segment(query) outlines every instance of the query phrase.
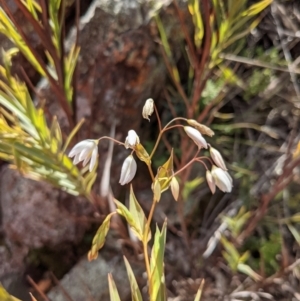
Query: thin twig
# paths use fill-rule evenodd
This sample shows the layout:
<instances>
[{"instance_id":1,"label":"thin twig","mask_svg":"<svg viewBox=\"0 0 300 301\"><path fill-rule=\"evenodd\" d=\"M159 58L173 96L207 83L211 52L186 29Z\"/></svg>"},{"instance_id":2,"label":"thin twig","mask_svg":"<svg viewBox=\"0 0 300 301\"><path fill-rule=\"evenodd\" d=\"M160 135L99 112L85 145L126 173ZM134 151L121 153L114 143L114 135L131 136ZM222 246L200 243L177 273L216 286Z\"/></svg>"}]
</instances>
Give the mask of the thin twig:
<instances>
[{"instance_id":1,"label":"thin twig","mask_svg":"<svg viewBox=\"0 0 300 301\"><path fill-rule=\"evenodd\" d=\"M50 274L55 284L61 289L62 293L67 300L70 301L74 301L74 300L65 289L61 284L60 282L52 272L50 272Z\"/></svg>"},{"instance_id":2,"label":"thin twig","mask_svg":"<svg viewBox=\"0 0 300 301\"><path fill-rule=\"evenodd\" d=\"M42 292L38 286L34 281L28 274L26 277L28 281L32 286L40 295L45 301L52 301L43 293L45 292Z\"/></svg>"},{"instance_id":3,"label":"thin twig","mask_svg":"<svg viewBox=\"0 0 300 301\"><path fill-rule=\"evenodd\" d=\"M241 63L258 67L270 69L285 72L290 72L290 69L288 68L283 67L279 66L275 66L269 63L261 61L257 59L252 59L244 57L239 56L232 54L221 53L219 56L220 58L231 61ZM292 72L298 74L300 74L300 70L292 68Z\"/></svg>"}]
</instances>

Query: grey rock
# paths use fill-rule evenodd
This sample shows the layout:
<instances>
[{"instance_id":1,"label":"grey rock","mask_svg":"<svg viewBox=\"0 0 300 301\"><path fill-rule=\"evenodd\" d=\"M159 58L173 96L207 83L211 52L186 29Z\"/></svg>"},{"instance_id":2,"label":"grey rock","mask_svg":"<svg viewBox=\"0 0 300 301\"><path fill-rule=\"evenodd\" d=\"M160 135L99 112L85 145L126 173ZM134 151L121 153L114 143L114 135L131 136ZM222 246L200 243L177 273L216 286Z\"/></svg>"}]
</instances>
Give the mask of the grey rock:
<instances>
[{"instance_id":1,"label":"grey rock","mask_svg":"<svg viewBox=\"0 0 300 301\"><path fill-rule=\"evenodd\" d=\"M54 288L49 292L48 297L53 301L68 301L62 289L62 287L74 301L86 301L90 300L99 301L104 301L109 300L108 277L108 273L111 273L113 277L119 292L121 300L129 300L130 294L130 288L128 279L123 260L120 256L110 256L112 259L107 259L99 255L98 259L90 262L84 257L60 282L60 286Z\"/></svg>"}]
</instances>

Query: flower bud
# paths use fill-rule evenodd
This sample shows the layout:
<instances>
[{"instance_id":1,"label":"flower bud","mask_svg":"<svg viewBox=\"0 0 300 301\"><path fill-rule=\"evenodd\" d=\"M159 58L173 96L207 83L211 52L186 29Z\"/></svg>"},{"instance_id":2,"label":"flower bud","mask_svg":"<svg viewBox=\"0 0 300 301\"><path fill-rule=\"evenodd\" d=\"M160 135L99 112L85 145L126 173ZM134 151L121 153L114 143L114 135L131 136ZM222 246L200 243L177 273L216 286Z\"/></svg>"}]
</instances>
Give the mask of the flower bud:
<instances>
[{"instance_id":1,"label":"flower bud","mask_svg":"<svg viewBox=\"0 0 300 301\"><path fill-rule=\"evenodd\" d=\"M209 149L211 157L214 162L217 166L221 168L225 171L227 171L227 169L224 161L222 157L222 156L219 151L212 147L209 148L211 149Z\"/></svg>"},{"instance_id":2,"label":"flower bud","mask_svg":"<svg viewBox=\"0 0 300 301\"><path fill-rule=\"evenodd\" d=\"M129 132L128 130L128 136L126 137L125 144L125 148L133 148L138 144L140 143L140 140L137 134L134 130L130 130Z\"/></svg>"},{"instance_id":3,"label":"flower bud","mask_svg":"<svg viewBox=\"0 0 300 301\"><path fill-rule=\"evenodd\" d=\"M214 134L214 132L208 127L204 125L197 122L197 121L193 119L189 119L188 118L187 123L190 125L194 127L199 131L200 131L201 134L206 135L212 137Z\"/></svg>"},{"instance_id":4,"label":"flower bud","mask_svg":"<svg viewBox=\"0 0 300 301\"><path fill-rule=\"evenodd\" d=\"M195 143L198 147L199 149L203 148L207 149L207 143L206 141L198 130L189 126L185 126L184 129L187 134Z\"/></svg>"},{"instance_id":5,"label":"flower bud","mask_svg":"<svg viewBox=\"0 0 300 301\"><path fill-rule=\"evenodd\" d=\"M134 159L132 155L129 155L125 160L122 166L120 179L119 182L122 185L124 185L132 181L136 173L137 167L136 161Z\"/></svg>"},{"instance_id":6,"label":"flower bud","mask_svg":"<svg viewBox=\"0 0 300 301\"><path fill-rule=\"evenodd\" d=\"M176 178L176 177L173 176L170 184L171 191L173 196L176 201L178 201L179 193L179 184Z\"/></svg>"},{"instance_id":7,"label":"flower bud","mask_svg":"<svg viewBox=\"0 0 300 301\"><path fill-rule=\"evenodd\" d=\"M214 194L216 190L216 186L215 181L210 171L208 169L206 172L206 179L209 187L212 193L213 194Z\"/></svg>"},{"instance_id":8,"label":"flower bud","mask_svg":"<svg viewBox=\"0 0 300 301\"><path fill-rule=\"evenodd\" d=\"M144 119L148 119L150 122L149 116L151 116L154 111L154 102L152 98L148 98L150 99L147 99L145 104L143 108L142 115Z\"/></svg>"},{"instance_id":9,"label":"flower bud","mask_svg":"<svg viewBox=\"0 0 300 301\"><path fill-rule=\"evenodd\" d=\"M154 196L154 200L157 202L159 202L161 197L161 187L159 182L160 181L156 179L153 184L152 187L153 192Z\"/></svg>"},{"instance_id":10,"label":"flower bud","mask_svg":"<svg viewBox=\"0 0 300 301\"><path fill-rule=\"evenodd\" d=\"M233 185L233 181L231 177L228 172L214 165L213 165L211 173L216 185L221 191L226 192L231 192Z\"/></svg>"}]
</instances>

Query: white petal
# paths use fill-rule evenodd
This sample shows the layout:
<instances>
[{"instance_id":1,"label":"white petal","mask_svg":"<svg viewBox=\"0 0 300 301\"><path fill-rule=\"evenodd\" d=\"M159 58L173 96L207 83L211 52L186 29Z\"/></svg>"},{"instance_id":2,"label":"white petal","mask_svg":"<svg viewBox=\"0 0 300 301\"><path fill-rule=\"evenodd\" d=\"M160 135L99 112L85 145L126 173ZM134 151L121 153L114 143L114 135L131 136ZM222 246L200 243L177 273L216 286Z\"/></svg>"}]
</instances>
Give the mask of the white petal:
<instances>
[{"instance_id":1,"label":"white petal","mask_svg":"<svg viewBox=\"0 0 300 301\"><path fill-rule=\"evenodd\" d=\"M80 153L77 153L74 158L73 160L73 164L75 165L79 163L80 161L79 156L80 158Z\"/></svg>"},{"instance_id":2,"label":"white petal","mask_svg":"<svg viewBox=\"0 0 300 301\"><path fill-rule=\"evenodd\" d=\"M83 162L82 165L84 168L90 160L91 158L91 156L86 156L86 157Z\"/></svg>"},{"instance_id":3,"label":"white petal","mask_svg":"<svg viewBox=\"0 0 300 301\"><path fill-rule=\"evenodd\" d=\"M226 192L231 192L232 188L232 179L228 173L229 172L227 172L220 168L215 166L212 167L212 172L211 172L217 186L221 191Z\"/></svg>"},{"instance_id":4,"label":"white petal","mask_svg":"<svg viewBox=\"0 0 300 301\"><path fill-rule=\"evenodd\" d=\"M88 148L86 148L82 150L79 157L79 160L82 161L88 157L90 157L90 155L92 150Z\"/></svg>"},{"instance_id":5,"label":"white petal","mask_svg":"<svg viewBox=\"0 0 300 301\"><path fill-rule=\"evenodd\" d=\"M73 147L68 156L71 157L75 156L76 154L81 152L83 149L88 148L92 148L94 144L93 140L87 139L88 140L84 140L78 143Z\"/></svg>"},{"instance_id":6,"label":"white petal","mask_svg":"<svg viewBox=\"0 0 300 301\"><path fill-rule=\"evenodd\" d=\"M89 166L89 171L91 172L93 169L96 163L98 153L98 149L99 148L95 147L92 152L90 165Z\"/></svg>"},{"instance_id":7,"label":"white petal","mask_svg":"<svg viewBox=\"0 0 300 301\"><path fill-rule=\"evenodd\" d=\"M130 182L134 177L137 169L137 165L132 155L129 155L125 160L122 166L120 179L119 182L122 185L124 185Z\"/></svg>"},{"instance_id":8,"label":"white petal","mask_svg":"<svg viewBox=\"0 0 300 301\"><path fill-rule=\"evenodd\" d=\"M222 156L219 151L212 147L210 147L210 154L212 159L217 166L221 168L225 171L227 170L225 163Z\"/></svg>"},{"instance_id":9,"label":"white petal","mask_svg":"<svg viewBox=\"0 0 300 301\"><path fill-rule=\"evenodd\" d=\"M206 141L198 130L189 126L185 126L184 129L187 134L195 143L199 148L206 148L207 150L207 143Z\"/></svg>"},{"instance_id":10,"label":"white petal","mask_svg":"<svg viewBox=\"0 0 300 301\"><path fill-rule=\"evenodd\" d=\"M214 194L216 190L216 186L215 181L210 171L208 169L206 172L206 179L209 187L212 193L213 194Z\"/></svg>"},{"instance_id":11,"label":"white petal","mask_svg":"<svg viewBox=\"0 0 300 301\"><path fill-rule=\"evenodd\" d=\"M128 135L125 141L125 146L132 147L133 147L137 144L140 143L139 137L138 136L134 130L130 130L128 133Z\"/></svg>"}]
</instances>

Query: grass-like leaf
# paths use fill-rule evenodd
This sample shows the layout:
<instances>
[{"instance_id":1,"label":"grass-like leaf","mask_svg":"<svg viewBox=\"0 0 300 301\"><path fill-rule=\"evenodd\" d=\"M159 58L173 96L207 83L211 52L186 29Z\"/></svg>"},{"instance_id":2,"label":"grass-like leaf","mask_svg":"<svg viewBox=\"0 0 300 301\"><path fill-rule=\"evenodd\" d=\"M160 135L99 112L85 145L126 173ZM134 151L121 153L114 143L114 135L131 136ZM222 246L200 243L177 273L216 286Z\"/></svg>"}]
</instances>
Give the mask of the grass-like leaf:
<instances>
[{"instance_id":1,"label":"grass-like leaf","mask_svg":"<svg viewBox=\"0 0 300 301\"><path fill-rule=\"evenodd\" d=\"M108 274L109 291L110 295L110 300L113 301L121 301L118 291L112 276L111 274Z\"/></svg>"},{"instance_id":2,"label":"grass-like leaf","mask_svg":"<svg viewBox=\"0 0 300 301\"><path fill-rule=\"evenodd\" d=\"M150 265L151 274L150 283L150 294L151 298L150 301L154 301L159 300L163 301L166 300L165 282L164 273L164 261L163 263L165 247L166 239L166 220L163 225L161 232L157 226L156 231L154 239L154 243L151 254Z\"/></svg>"},{"instance_id":3,"label":"grass-like leaf","mask_svg":"<svg viewBox=\"0 0 300 301\"><path fill-rule=\"evenodd\" d=\"M124 255L124 260L128 276L130 284L132 297L132 301L142 301L142 298L141 293L139 288L135 277L131 267L128 261Z\"/></svg>"}]
</instances>

